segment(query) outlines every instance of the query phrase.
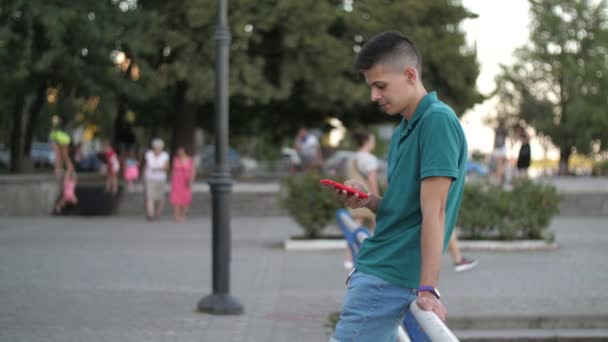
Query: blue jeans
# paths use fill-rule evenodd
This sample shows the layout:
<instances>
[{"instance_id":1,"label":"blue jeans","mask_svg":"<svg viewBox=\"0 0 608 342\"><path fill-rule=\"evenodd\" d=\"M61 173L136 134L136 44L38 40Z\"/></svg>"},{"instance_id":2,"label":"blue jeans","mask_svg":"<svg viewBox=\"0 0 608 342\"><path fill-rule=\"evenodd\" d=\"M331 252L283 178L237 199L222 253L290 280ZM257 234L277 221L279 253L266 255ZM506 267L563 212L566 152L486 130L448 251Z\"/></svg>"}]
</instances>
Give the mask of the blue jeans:
<instances>
[{"instance_id":1,"label":"blue jeans","mask_svg":"<svg viewBox=\"0 0 608 342\"><path fill-rule=\"evenodd\" d=\"M394 342L396 339L398 326L402 324L410 303L417 298L417 290L397 286L389 283L375 276L356 271L351 276L339 321L330 342Z\"/></svg>"}]
</instances>

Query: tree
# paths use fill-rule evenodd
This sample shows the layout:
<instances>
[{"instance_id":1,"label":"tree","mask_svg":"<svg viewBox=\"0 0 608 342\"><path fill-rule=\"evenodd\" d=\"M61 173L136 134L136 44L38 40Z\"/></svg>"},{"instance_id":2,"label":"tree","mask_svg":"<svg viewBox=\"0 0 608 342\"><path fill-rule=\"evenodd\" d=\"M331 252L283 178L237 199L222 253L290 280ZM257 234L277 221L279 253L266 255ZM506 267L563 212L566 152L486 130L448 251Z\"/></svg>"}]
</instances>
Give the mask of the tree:
<instances>
[{"instance_id":1,"label":"tree","mask_svg":"<svg viewBox=\"0 0 608 342\"><path fill-rule=\"evenodd\" d=\"M178 146L191 147L201 105L211 103L213 96L213 51L214 0L147 1L141 4L131 0L132 8L127 9L117 48L129 62L129 66L136 66L140 71L140 79L136 82L125 82L117 89L118 103L115 125L115 131L119 131L124 121L124 116L129 109L139 113L138 123L148 128L151 134L170 133L172 149ZM124 73L128 80L129 71ZM137 91L132 90L137 85Z\"/></svg>"},{"instance_id":2,"label":"tree","mask_svg":"<svg viewBox=\"0 0 608 342\"><path fill-rule=\"evenodd\" d=\"M337 116L350 125L360 122L377 122L389 120L369 104L369 89L351 67L354 57L366 40L377 33L391 29L399 30L414 40L424 56L423 80L429 89L438 90L442 98L460 114L482 99L474 85L479 72L475 51L465 46L464 35L458 28L461 21L475 16L457 2L444 0L424 1L409 1L361 0L349 4L343 1L318 1L313 3L298 1L266 1L263 7L258 1L255 9L241 8L242 12L232 14L233 30L237 36L233 53L235 80L230 84L239 86L235 91L237 115L242 119L253 118L255 127L266 128L283 136L294 131L298 125L319 123L329 116Z\"/></svg>"},{"instance_id":3,"label":"tree","mask_svg":"<svg viewBox=\"0 0 608 342\"><path fill-rule=\"evenodd\" d=\"M39 42L38 38L41 29L31 14L27 4L15 1L6 3L4 10L0 15L3 24L0 30L0 44L2 48L0 67L0 72L4 75L1 91L5 99L5 108L12 113L10 114L12 124L10 138L11 171L18 171L28 168L26 155L28 155L30 146L26 138L29 134L28 130L36 119L44 100L45 90L44 86L45 80L41 77L30 72L28 66L36 57ZM27 82L35 80L36 87L28 87Z\"/></svg>"},{"instance_id":4,"label":"tree","mask_svg":"<svg viewBox=\"0 0 608 342\"><path fill-rule=\"evenodd\" d=\"M608 51L608 6L606 1L576 0L530 0L532 17L530 43L516 51L516 63L509 67L503 66L502 72L497 79L497 92L505 106L503 109L505 113L525 120L541 134L550 137L553 143L559 147L560 153L559 173L563 175L568 173L568 161L573 151L589 153L594 143L603 149L607 149L606 131L608 130L608 98L603 90L608 88L608 64L606 58Z\"/></svg>"},{"instance_id":5,"label":"tree","mask_svg":"<svg viewBox=\"0 0 608 342\"><path fill-rule=\"evenodd\" d=\"M422 3L415 1L388 1L378 0L356 1L350 9L343 1L328 0L313 2L290 0L230 0L230 22L232 39L230 62L230 131L232 136L249 135L253 132L268 131L276 142L287 136L291 136L299 124L320 124L327 116L336 116L349 123L383 121L388 119L370 105L367 86L351 67L358 48L373 35L390 28L398 29L415 40L425 57L423 78L429 88L439 91L443 99L452 105L459 114L482 99L474 85L479 72L475 51L465 46L464 35L458 28L460 21L475 16L455 1L435 0ZM138 60L144 60L153 70L158 93L154 98L176 97L154 108L171 113L170 119L160 113L149 116L175 125L174 135L177 140L192 135L183 128L191 128L192 111L196 114L198 123L209 131L213 131L214 113L214 50L215 0L184 0L180 1L149 1L140 9L146 20L154 20L137 40L138 44L149 44L144 54L132 49ZM128 44L134 39L121 39Z\"/></svg>"},{"instance_id":6,"label":"tree","mask_svg":"<svg viewBox=\"0 0 608 342\"><path fill-rule=\"evenodd\" d=\"M4 75L0 89L0 110L11 110L14 161L28 155L31 132L42 129L43 115L57 114L69 119L81 113L91 120L108 121L104 135L109 136L122 128L127 111L137 112L137 124L154 131L173 132L173 145L191 145L193 128L199 125L212 133L214 120L215 16L216 0L186 0L164 1L112 0L72 3L68 6L56 1L28 0L5 0L0 11L0 71ZM463 19L473 17L459 2L451 0L414 1L360 0L355 1L329 0L310 2L295 0L230 0L229 20L232 38L230 66L230 131L232 136L245 136L255 132L268 132L275 143L292 134L298 125L320 125L328 116L336 116L351 125L388 120L369 104L369 91L359 75L351 70L352 61L361 45L374 34L390 29L398 29L415 41L425 57L423 79L428 88L435 90L460 114L482 99L474 85L479 72L475 51L465 46L464 35L458 28Z\"/></svg>"},{"instance_id":7,"label":"tree","mask_svg":"<svg viewBox=\"0 0 608 342\"><path fill-rule=\"evenodd\" d=\"M99 95L104 89L111 89L110 85L115 75L109 56L113 41L113 18L120 13L117 6L108 1L76 3L67 6L57 2L13 0L3 1L0 17L0 72L4 75L0 93L5 94L2 108L8 108L12 111L11 148L11 172L27 172L31 167L29 162L29 152L34 132L41 124L41 114L45 111L54 112L66 119L83 110L82 106L90 96Z\"/></svg>"}]
</instances>

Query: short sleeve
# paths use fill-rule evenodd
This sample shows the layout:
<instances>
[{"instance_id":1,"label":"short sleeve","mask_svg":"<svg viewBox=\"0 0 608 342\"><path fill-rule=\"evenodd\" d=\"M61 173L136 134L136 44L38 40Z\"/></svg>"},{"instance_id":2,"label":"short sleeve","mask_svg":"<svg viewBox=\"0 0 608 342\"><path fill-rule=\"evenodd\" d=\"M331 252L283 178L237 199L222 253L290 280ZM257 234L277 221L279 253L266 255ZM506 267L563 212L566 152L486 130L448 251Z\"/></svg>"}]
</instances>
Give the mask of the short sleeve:
<instances>
[{"instance_id":1,"label":"short sleeve","mask_svg":"<svg viewBox=\"0 0 608 342\"><path fill-rule=\"evenodd\" d=\"M362 153L357 156L357 166L360 171L366 175L373 171L376 171L378 168L378 161L376 157L369 153Z\"/></svg>"},{"instance_id":2,"label":"short sleeve","mask_svg":"<svg viewBox=\"0 0 608 342\"><path fill-rule=\"evenodd\" d=\"M419 139L420 163L420 178L423 179L429 177L449 177L454 179L458 178L459 169L460 151L462 151L463 137L457 118L451 113L440 111L435 111L427 114L422 123Z\"/></svg>"}]
</instances>

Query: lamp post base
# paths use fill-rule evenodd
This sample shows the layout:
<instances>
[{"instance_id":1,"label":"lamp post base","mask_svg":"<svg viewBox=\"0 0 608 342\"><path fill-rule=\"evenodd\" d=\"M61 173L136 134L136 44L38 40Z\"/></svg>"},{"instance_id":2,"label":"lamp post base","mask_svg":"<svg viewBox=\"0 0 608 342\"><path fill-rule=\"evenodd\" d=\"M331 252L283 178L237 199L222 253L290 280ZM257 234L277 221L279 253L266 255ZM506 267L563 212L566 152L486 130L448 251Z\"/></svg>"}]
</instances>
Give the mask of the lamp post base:
<instances>
[{"instance_id":1,"label":"lamp post base","mask_svg":"<svg viewBox=\"0 0 608 342\"><path fill-rule=\"evenodd\" d=\"M212 294L207 296L200 300L197 307L199 312L204 313L220 315L239 315L243 313L243 306L234 298L228 294Z\"/></svg>"}]
</instances>

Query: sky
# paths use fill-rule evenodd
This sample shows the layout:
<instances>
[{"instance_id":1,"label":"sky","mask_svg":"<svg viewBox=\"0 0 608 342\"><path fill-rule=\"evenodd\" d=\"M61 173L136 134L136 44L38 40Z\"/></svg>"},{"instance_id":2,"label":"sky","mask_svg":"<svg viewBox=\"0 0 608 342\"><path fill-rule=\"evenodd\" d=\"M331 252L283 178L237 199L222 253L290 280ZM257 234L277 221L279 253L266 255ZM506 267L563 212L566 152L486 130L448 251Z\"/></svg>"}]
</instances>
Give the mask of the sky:
<instances>
[{"instance_id":1,"label":"sky","mask_svg":"<svg viewBox=\"0 0 608 342\"><path fill-rule=\"evenodd\" d=\"M494 1L490 0L462 0L463 5L472 12L476 13L479 17L475 19L467 19L461 27L466 34L468 44L476 45L480 67L480 74L477 80L477 86L480 92L487 95L494 90L494 78L499 72L499 64L510 65L513 61L513 52L517 48L527 43L529 36L529 8L527 0ZM476 106L465 113L462 119L463 127L467 136L469 151L478 150L488 153L492 151L494 134L492 128L484 123L484 118L496 115L495 109L496 99L491 99ZM512 149L510 155L517 152Z\"/></svg>"}]
</instances>

